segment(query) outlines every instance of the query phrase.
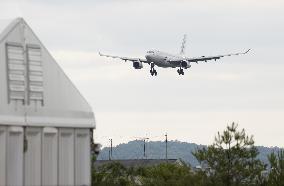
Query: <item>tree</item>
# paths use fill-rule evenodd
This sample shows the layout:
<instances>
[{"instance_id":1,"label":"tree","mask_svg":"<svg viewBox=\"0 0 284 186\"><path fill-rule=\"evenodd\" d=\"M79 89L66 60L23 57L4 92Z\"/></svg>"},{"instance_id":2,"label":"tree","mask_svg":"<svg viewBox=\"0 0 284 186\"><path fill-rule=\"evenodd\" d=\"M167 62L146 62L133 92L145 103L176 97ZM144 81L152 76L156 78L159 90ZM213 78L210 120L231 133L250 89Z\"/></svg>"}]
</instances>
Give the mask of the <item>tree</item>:
<instances>
[{"instance_id":1,"label":"tree","mask_svg":"<svg viewBox=\"0 0 284 186\"><path fill-rule=\"evenodd\" d=\"M138 171L138 177L140 177L141 185L148 186L186 186L191 185L189 186L194 186L205 185L203 184L202 183L202 176L199 175L192 172L189 166L184 163L178 164L168 163L164 163L159 165L148 167L139 168L137 171Z\"/></svg>"},{"instance_id":2,"label":"tree","mask_svg":"<svg viewBox=\"0 0 284 186\"><path fill-rule=\"evenodd\" d=\"M273 153L268 156L269 161L271 165L271 170L269 174L268 181L268 185L275 186L283 186L284 184L284 150L280 150L277 154Z\"/></svg>"},{"instance_id":3,"label":"tree","mask_svg":"<svg viewBox=\"0 0 284 186\"><path fill-rule=\"evenodd\" d=\"M262 181L261 176L261 171L265 169L265 167L261 161L257 159L258 151L254 144L253 136L248 136L243 128L241 131L237 131L238 125L233 123L225 129L222 133L218 132L213 144L207 147L202 148L196 150L193 154L202 165L207 167L206 171L207 185L223 185L227 186L244 185L260 185Z\"/></svg>"},{"instance_id":4,"label":"tree","mask_svg":"<svg viewBox=\"0 0 284 186\"><path fill-rule=\"evenodd\" d=\"M99 169L98 171L94 170L93 171L93 183L91 183L95 186L129 186L133 185L129 177L127 169L121 164L117 162L113 162L113 163L106 164L101 167L97 168Z\"/></svg>"}]
</instances>

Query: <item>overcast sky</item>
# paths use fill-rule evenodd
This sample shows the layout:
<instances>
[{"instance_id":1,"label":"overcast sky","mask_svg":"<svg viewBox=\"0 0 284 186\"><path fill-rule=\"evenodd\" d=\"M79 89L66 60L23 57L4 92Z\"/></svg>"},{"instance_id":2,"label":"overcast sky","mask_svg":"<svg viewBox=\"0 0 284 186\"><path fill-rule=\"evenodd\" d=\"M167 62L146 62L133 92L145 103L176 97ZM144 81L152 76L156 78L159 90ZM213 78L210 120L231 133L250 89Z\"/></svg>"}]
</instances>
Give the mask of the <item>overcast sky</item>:
<instances>
[{"instance_id":1,"label":"overcast sky","mask_svg":"<svg viewBox=\"0 0 284 186\"><path fill-rule=\"evenodd\" d=\"M108 145L108 139L113 138L114 145L141 137L147 136L152 140L163 140L167 131L170 140L178 140L206 144L211 144L217 131L222 130L233 121L237 122L241 128L245 128L249 134L253 134L257 145L274 146L284 147L284 13L284 2L280 0L154 0L110 0L98 1L85 0L77 1L63 0L59 1L53 0L0 0L0 18L4 19L22 16L25 19L49 50L66 73L86 98L94 110L97 123L96 140L104 145ZM158 69L158 77L151 77L149 73L149 66L145 65L142 70L134 70L131 63L125 63L118 60L106 59L98 56L98 51L111 54L133 57L143 57L148 49L156 49L173 53L179 53L183 33L188 35L186 55L193 56L220 54L243 51L249 48L253 48L250 54L243 56L224 58L216 62L193 64L191 69L185 72L185 76L178 76L175 69Z\"/></svg>"}]
</instances>

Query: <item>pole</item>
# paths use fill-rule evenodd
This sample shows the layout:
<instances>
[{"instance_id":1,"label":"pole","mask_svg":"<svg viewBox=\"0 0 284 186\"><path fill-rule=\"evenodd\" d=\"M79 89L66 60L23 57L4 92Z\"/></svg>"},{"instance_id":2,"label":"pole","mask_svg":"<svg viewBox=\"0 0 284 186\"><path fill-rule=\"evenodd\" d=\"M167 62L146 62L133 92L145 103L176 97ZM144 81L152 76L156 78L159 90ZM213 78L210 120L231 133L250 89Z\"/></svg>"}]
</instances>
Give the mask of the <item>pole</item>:
<instances>
[{"instance_id":1,"label":"pole","mask_svg":"<svg viewBox=\"0 0 284 186\"><path fill-rule=\"evenodd\" d=\"M166 145L166 160L168 160L168 152L167 145L168 141L167 136L168 138L167 132L165 136L166 137L166 141L165 139Z\"/></svg>"},{"instance_id":2,"label":"pole","mask_svg":"<svg viewBox=\"0 0 284 186\"><path fill-rule=\"evenodd\" d=\"M109 156L109 160L112 160L112 139L110 139L110 143Z\"/></svg>"},{"instance_id":3,"label":"pole","mask_svg":"<svg viewBox=\"0 0 284 186\"><path fill-rule=\"evenodd\" d=\"M110 155L110 148L109 151L109 160L111 160Z\"/></svg>"},{"instance_id":4,"label":"pole","mask_svg":"<svg viewBox=\"0 0 284 186\"><path fill-rule=\"evenodd\" d=\"M111 160L113 158L113 154L112 151L113 153L112 144L112 139L110 139L111 141L111 152L110 150L111 154Z\"/></svg>"},{"instance_id":5,"label":"pole","mask_svg":"<svg viewBox=\"0 0 284 186\"><path fill-rule=\"evenodd\" d=\"M147 138L143 138L144 146L144 155L143 153L144 159L147 159L147 153L146 144L146 140L150 139L146 137Z\"/></svg>"},{"instance_id":6,"label":"pole","mask_svg":"<svg viewBox=\"0 0 284 186\"><path fill-rule=\"evenodd\" d=\"M146 157L146 140L144 138L143 142L144 140L144 160Z\"/></svg>"}]
</instances>

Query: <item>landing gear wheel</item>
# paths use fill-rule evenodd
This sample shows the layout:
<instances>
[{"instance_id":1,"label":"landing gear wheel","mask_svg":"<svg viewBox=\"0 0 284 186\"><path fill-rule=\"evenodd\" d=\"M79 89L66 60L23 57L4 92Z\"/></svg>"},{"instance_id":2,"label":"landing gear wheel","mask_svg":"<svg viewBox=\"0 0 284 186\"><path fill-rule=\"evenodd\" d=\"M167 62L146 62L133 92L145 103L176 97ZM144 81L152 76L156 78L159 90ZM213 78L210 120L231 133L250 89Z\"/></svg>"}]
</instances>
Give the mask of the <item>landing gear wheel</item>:
<instances>
[{"instance_id":1,"label":"landing gear wheel","mask_svg":"<svg viewBox=\"0 0 284 186\"><path fill-rule=\"evenodd\" d=\"M153 77L154 75L157 76L157 72L154 68L155 64L154 66L154 63L151 63L151 68L150 73Z\"/></svg>"},{"instance_id":2,"label":"landing gear wheel","mask_svg":"<svg viewBox=\"0 0 284 186\"><path fill-rule=\"evenodd\" d=\"M155 70L150 70L150 73L153 77L154 75L157 76L157 71Z\"/></svg>"},{"instance_id":3,"label":"landing gear wheel","mask_svg":"<svg viewBox=\"0 0 284 186\"><path fill-rule=\"evenodd\" d=\"M178 74L180 75L184 75L184 73L183 68L182 70L181 68L177 70Z\"/></svg>"}]
</instances>

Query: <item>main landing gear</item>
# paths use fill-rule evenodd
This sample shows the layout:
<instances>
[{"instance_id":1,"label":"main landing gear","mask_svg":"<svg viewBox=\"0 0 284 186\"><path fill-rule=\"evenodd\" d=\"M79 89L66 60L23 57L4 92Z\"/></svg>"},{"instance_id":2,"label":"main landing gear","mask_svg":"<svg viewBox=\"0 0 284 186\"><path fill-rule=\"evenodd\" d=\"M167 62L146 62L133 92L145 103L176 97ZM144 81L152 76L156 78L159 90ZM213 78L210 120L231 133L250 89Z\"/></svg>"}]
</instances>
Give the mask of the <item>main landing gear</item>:
<instances>
[{"instance_id":1,"label":"main landing gear","mask_svg":"<svg viewBox=\"0 0 284 186\"><path fill-rule=\"evenodd\" d=\"M154 66L154 63L151 63L151 66L150 73L153 77L154 75L157 76L157 72L154 68L155 64Z\"/></svg>"},{"instance_id":2,"label":"main landing gear","mask_svg":"<svg viewBox=\"0 0 284 186\"><path fill-rule=\"evenodd\" d=\"M179 75L184 75L184 72L182 68L179 68L177 71Z\"/></svg>"}]
</instances>

